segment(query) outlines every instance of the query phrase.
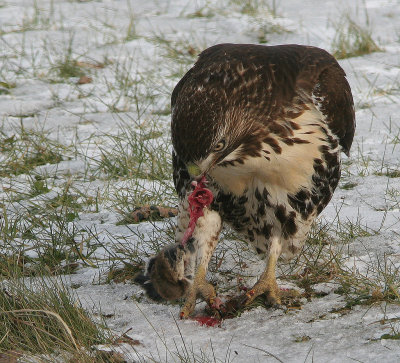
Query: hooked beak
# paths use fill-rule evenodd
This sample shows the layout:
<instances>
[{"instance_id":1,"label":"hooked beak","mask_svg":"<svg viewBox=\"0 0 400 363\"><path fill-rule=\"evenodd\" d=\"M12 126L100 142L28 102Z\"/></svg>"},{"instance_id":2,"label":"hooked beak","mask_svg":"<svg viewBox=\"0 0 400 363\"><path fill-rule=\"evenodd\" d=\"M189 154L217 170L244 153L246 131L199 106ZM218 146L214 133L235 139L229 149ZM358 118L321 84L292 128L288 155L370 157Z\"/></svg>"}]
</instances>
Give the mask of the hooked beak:
<instances>
[{"instance_id":1,"label":"hooked beak","mask_svg":"<svg viewBox=\"0 0 400 363\"><path fill-rule=\"evenodd\" d=\"M214 167L218 160L219 159L213 160L207 165L206 166L204 161L200 163L200 166L192 162L190 162L186 165L188 171L190 175L194 180L199 181L204 175L208 174L210 170ZM205 167L203 170L203 164Z\"/></svg>"},{"instance_id":2,"label":"hooked beak","mask_svg":"<svg viewBox=\"0 0 400 363\"><path fill-rule=\"evenodd\" d=\"M196 178L201 176L202 174L201 170L197 164L190 162L186 165L186 166L189 173L192 178Z\"/></svg>"}]
</instances>

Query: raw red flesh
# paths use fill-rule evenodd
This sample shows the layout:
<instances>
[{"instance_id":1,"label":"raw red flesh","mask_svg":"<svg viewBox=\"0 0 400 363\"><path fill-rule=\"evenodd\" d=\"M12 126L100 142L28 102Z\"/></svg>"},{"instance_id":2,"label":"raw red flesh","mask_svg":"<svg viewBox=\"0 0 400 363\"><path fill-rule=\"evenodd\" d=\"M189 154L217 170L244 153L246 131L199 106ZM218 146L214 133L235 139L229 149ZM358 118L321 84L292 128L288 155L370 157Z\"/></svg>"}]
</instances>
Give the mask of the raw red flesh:
<instances>
[{"instance_id":1,"label":"raw red flesh","mask_svg":"<svg viewBox=\"0 0 400 363\"><path fill-rule=\"evenodd\" d=\"M183 237L181 243L183 247L192 235L196 226L197 221L200 217L204 215L203 209L211 204L213 200L213 194L209 189L205 187L206 178L203 174L203 176L199 182L194 181L192 184L195 188L188 197L190 218L189 222L188 227L185 232Z\"/></svg>"}]
</instances>

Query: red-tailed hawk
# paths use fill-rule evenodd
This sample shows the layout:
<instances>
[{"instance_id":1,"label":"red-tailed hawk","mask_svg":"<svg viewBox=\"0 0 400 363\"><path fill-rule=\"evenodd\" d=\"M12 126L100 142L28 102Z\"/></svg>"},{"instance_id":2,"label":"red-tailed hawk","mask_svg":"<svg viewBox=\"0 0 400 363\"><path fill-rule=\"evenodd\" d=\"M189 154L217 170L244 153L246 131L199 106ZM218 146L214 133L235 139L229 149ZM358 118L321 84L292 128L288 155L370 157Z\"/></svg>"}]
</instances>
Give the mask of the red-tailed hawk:
<instances>
[{"instance_id":1,"label":"red-tailed hawk","mask_svg":"<svg viewBox=\"0 0 400 363\"><path fill-rule=\"evenodd\" d=\"M267 268L252 289L238 300L243 305L249 304L257 296L264 293L271 304L280 304L280 299L275 274L277 260L282 254L289 258L301 250L312 223L330 200L340 178L341 150L348 155L355 130L355 120L352 94L344 72L337 62L329 53L316 47L296 45L267 46L240 44L220 44L204 50L195 64L176 85L172 95L172 127L174 182L180 201L176 233L176 244L166 248L148 262L145 275L138 278L151 297L169 299L186 298L180 316L185 317L192 313L195 306L196 296L201 295L211 306L215 299L214 287L205 280L208 264L217 244L223 223L237 231L254 246L256 252L267 260ZM189 223L188 197L192 191L191 181L205 176L214 198L212 204L204 209L189 240L184 244L180 243Z\"/></svg>"}]
</instances>

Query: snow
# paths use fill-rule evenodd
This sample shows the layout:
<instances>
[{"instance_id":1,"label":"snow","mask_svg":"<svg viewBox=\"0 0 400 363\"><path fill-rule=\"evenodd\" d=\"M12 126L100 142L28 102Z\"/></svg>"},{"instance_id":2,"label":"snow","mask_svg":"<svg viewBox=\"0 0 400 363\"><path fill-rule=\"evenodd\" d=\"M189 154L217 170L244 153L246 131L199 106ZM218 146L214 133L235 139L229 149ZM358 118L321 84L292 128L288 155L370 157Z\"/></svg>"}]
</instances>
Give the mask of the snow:
<instances>
[{"instance_id":1,"label":"snow","mask_svg":"<svg viewBox=\"0 0 400 363\"><path fill-rule=\"evenodd\" d=\"M56 175L58 180L51 192L6 208L11 211L52 198L71 175L85 175L89 160L100 158L99 144L105 143L104 134L117 135L119 125L139 118L135 107L135 95L147 111L139 117L146 123L152 112L166 110L173 87L195 59L186 54L178 55L176 59L169 59L162 43L153 41L156 36L175 42L184 50L190 45L197 52L211 45L224 42L257 43L260 29L273 25L282 27L289 31L265 34L269 45L287 43L309 44L332 50L336 26L346 14L359 23L373 27L372 36L382 48L382 52L341 60L352 89L356 106L357 128L349 163L343 167L341 186L351 182L357 185L349 190L338 188L331 202L322 214L321 221L332 223L351 221L369 231L369 235L357 238L350 243L344 265L360 274L373 274L376 261L385 256L399 267L400 243L400 179L378 174L399 169L399 149L400 117L398 112L400 99L400 4L398 0L358 0L350 1L288 0L276 3L277 16L272 16L267 7L256 14L243 14L237 1L180 0L101 0L97 1L47 0L0 0L0 81L16 84L7 94L0 94L0 117L5 131L11 134L22 121L26 129L38 129L63 143L84 151L87 159L74 159L36 167L35 172L42 175ZM400 362L400 340L381 339L382 335L399 328L387 321L400 318L400 307L394 304L356 305L347 310L345 298L335 292L337 287L334 282L318 283L313 290L321 295L303 303L301 309L278 310L258 308L245 312L239 317L223 321L221 327L204 327L191 320L179 321L179 305L152 302L144 296L140 287L130 283L103 283L107 265L97 269L83 267L75 274L66 276L67 284L79 287L74 290L86 309L114 315L106 321L113 331L126 334L142 343L134 348L125 345L123 350L132 362L139 356L159 360L178 360L174 352L193 351L199 356L203 353L213 360L243 362L285 362ZM111 244L116 240L147 255L154 251L148 245L139 246L138 233L147 240L158 239L157 229L167 228L163 223L119 226L118 199L100 205L98 210L88 209L79 213L78 226L95 231L100 241ZM73 44L71 56L80 61L103 66L91 69L92 83L76 86L77 76L61 80L55 69L60 60L68 59L68 43ZM89 195L105 194L107 188L128 198L135 183L120 179L110 186L96 173L97 180L74 185ZM0 196L5 197L8 190L26 184L23 174L12 182L2 178ZM143 190L162 187L155 182L141 180L140 185ZM162 132L168 129L169 116L161 115L158 124ZM109 252L100 246L93 255L106 259ZM125 76L130 85L123 89L115 87ZM127 40L130 21L134 23L135 35ZM262 271L262 263L256 263L252 272ZM205 305L200 303L195 310L200 313ZM196 11L206 16L192 17ZM288 281L280 281L284 287ZM254 281L252 276L246 283Z\"/></svg>"}]
</instances>

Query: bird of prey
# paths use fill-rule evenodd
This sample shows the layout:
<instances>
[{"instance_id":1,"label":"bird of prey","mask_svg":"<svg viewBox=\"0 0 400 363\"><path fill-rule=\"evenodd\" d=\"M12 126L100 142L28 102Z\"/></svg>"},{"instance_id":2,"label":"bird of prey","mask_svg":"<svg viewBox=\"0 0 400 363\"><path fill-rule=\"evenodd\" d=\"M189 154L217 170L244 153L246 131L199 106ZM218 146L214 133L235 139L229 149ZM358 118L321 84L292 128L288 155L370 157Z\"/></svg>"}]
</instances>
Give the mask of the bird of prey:
<instances>
[{"instance_id":1,"label":"bird of prey","mask_svg":"<svg viewBox=\"0 0 400 363\"><path fill-rule=\"evenodd\" d=\"M355 129L355 118L352 94L344 72L332 55L317 47L294 45L267 46L244 44L218 44L203 51L195 64L176 85L171 98L172 110L173 178L180 202L176 230L176 244L167 247L149 260L144 274L138 278L151 297L173 300L183 297L185 301L180 317L187 317L193 312L197 296L203 297L212 307L215 302L216 296L213 286L205 280L208 264L217 244L223 223L228 225L243 236L266 261L266 268L255 285L239 299L244 307L261 294L265 294L270 304L280 304L279 290L276 281L276 264L281 255L289 259L301 250L312 223L329 202L340 178L341 151L349 155ZM202 210L202 216L197 219L193 233L186 243L181 242L189 224L190 215L188 198L193 190L192 181L205 177L213 198L212 204Z\"/></svg>"}]
</instances>

